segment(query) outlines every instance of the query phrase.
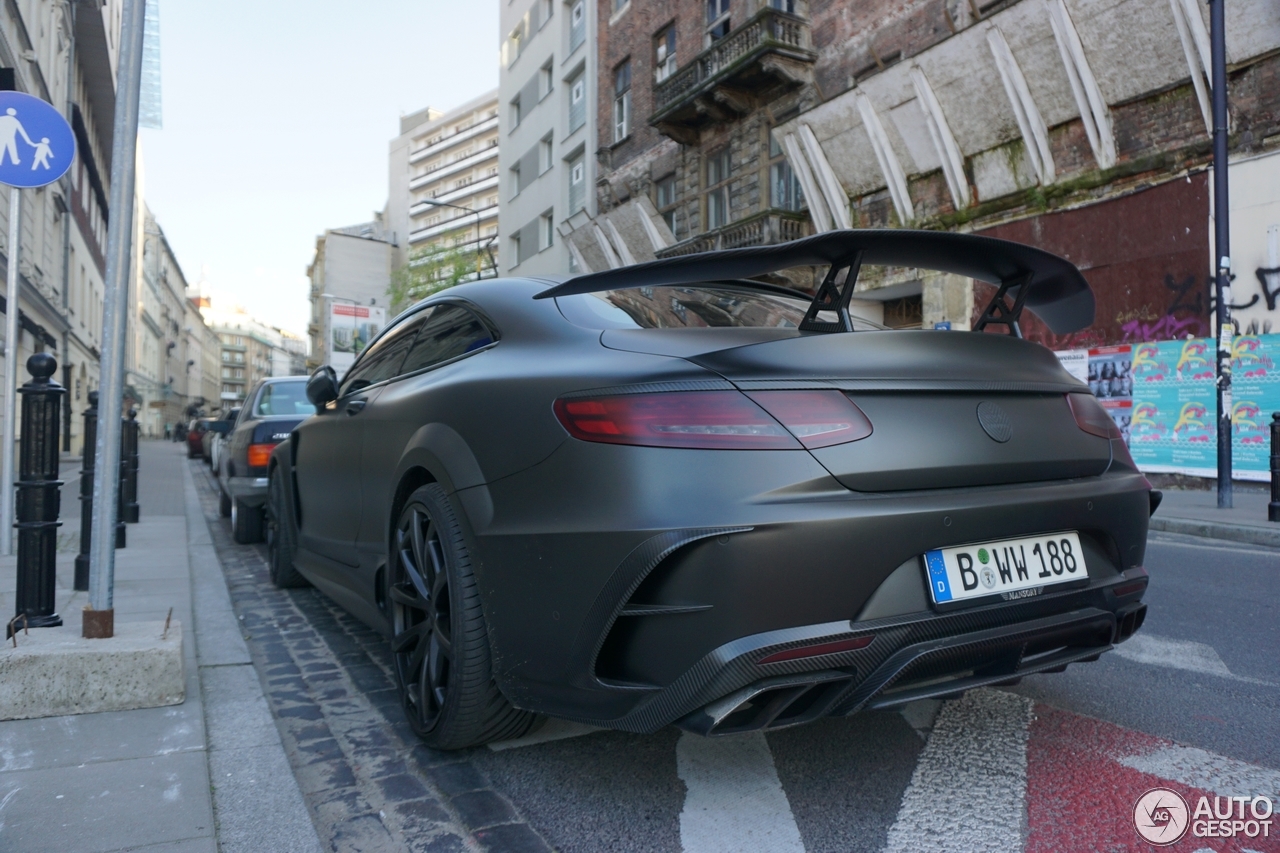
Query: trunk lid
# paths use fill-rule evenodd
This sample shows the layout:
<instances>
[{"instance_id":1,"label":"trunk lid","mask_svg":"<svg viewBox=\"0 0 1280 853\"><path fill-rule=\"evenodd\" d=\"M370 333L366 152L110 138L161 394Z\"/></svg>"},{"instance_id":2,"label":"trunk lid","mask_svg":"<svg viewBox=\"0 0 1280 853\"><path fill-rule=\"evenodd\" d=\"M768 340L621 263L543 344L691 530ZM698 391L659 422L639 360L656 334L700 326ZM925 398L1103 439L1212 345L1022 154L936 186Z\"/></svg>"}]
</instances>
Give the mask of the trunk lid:
<instances>
[{"instance_id":1,"label":"trunk lid","mask_svg":"<svg viewBox=\"0 0 1280 853\"><path fill-rule=\"evenodd\" d=\"M1063 369L1052 351L1033 343L1003 335L926 331L871 331L831 334L805 334L783 329L607 331L601 341L608 347L679 356L723 376L744 391L804 388L841 389L868 416L874 431L867 439L810 451L848 489L873 492L990 485L1097 476L1111 465L1110 441L1083 432L1076 423L1064 395L1085 389Z\"/></svg>"}]
</instances>

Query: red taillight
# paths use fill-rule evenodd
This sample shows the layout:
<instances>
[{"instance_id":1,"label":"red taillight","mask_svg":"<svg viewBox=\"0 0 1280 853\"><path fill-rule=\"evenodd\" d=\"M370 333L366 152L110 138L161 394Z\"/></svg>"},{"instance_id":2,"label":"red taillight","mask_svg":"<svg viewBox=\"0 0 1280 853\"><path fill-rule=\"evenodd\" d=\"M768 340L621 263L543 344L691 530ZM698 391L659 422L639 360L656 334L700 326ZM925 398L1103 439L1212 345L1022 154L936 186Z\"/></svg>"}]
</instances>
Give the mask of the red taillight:
<instances>
[{"instance_id":1,"label":"red taillight","mask_svg":"<svg viewBox=\"0 0 1280 853\"><path fill-rule=\"evenodd\" d=\"M1073 394L1066 394L1069 407L1079 428L1085 432L1103 438L1123 438L1122 434L1105 408L1090 394Z\"/></svg>"},{"instance_id":2,"label":"red taillight","mask_svg":"<svg viewBox=\"0 0 1280 853\"><path fill-rule=\"evenodd\" d=\"M841 391L767 391L751 393L747 395L775 418L808 449L816 449L866 438L872 434L872 425L863 412Z\"/></svg>"},{"instance_id":3,"label":"red taillight","mask_svg":"<svg viewBox=\"0 0 1280 853\"><path fill-rule=\"evenodd\" d=\"M756 665L761 665L861 649L869 646L874 639L874 635L799 647L774 653L758 660Z\"/></svg>"},{"instance_id":4,"label":"red taillight","mask_svg":"<svg viewBox=\"0 0 1280 853\"><path fill-rule=\"evenodd\" d=\"M800 445L780 424L744 395L736 391L711 391L630 395L556 400L554 407L556 416L571 435L581 440L619 444L698 449L800 449Z\"/></svg>"},{"instance_id":5,"label":"red taillight","mask_svg":"<svg viewBox=\"0 0 1280 853\"><path fill-rule=\"evenodd\" d=\"M248 446L247 459L247 465L252 468L267 467L271 453L277 444L252 444Z\"/></svg>"}]
</instances>

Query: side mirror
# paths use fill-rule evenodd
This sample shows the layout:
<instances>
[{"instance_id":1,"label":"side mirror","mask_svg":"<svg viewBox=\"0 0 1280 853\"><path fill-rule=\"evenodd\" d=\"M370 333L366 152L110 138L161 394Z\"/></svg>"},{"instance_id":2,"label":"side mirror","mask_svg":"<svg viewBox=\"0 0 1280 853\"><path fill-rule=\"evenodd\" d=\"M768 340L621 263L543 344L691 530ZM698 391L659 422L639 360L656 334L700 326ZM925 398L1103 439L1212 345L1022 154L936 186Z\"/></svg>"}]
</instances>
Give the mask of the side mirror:
<instances>
[{"instance_id":1,"label":"side mirror","mask_svg":"<svg viewBox=\"0 0 1280 853\"><path fill-rule=\"evenodd\" d=\"M327 404L338 398L338 383L336 373L332 367L326 365L321 367L314 372L308 381L306 387L306 396L318 411Z\"/></svg>"}]
</instances>

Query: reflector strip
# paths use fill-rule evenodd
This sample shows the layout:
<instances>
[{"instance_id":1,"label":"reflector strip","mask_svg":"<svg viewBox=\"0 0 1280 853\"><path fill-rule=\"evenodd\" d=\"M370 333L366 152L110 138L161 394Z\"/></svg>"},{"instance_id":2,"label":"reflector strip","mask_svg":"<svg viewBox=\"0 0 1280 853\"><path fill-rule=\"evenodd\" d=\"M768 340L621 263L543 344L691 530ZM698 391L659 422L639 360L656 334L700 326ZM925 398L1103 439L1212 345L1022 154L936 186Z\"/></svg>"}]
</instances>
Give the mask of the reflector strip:
<instances>
[{"instance_id":1,"label":"reflector strip","mask_svg":"<svg viewBox=\"0 0 1280 853\"><path fill-rule=\"evenodd\" d=\"M874 634L861 637L795 648L774 653L758 660L756 665L761 665L861 649L869 646L874 639Z\"/></svg>"}]
</instances>

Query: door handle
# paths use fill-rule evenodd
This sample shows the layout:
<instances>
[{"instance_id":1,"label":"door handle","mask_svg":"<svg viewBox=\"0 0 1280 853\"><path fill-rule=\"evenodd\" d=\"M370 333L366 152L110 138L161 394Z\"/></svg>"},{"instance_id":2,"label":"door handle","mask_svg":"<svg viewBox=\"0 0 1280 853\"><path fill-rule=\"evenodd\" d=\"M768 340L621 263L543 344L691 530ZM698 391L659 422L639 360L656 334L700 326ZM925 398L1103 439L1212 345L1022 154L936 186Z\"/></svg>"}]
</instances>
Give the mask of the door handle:
<instances>
[{"instance_id":1,"label":"door handle","mask_svg":"<svg viewBox=\"0 0 1280 853\"><path fill-rule=\"evenodd\" d=\"M346 405L345 410L348 415L351 416L358 414L363 410L367 403L366 399L357 399L351 401Z\"/></svg>"}]
</instances>

